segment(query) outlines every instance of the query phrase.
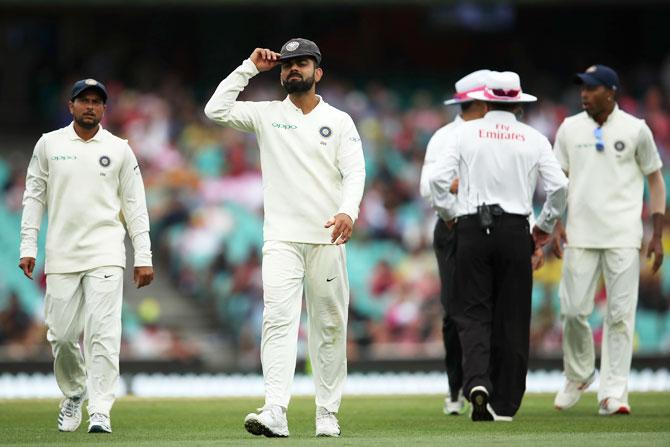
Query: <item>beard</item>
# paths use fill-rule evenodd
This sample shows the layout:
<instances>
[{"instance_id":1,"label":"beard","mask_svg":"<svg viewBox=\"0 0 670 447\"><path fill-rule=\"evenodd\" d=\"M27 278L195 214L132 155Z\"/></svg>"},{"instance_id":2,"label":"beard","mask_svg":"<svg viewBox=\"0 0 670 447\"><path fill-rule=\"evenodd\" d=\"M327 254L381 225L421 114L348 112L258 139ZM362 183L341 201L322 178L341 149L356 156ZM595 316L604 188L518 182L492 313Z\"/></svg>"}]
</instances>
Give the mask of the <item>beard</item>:
<instances>
[{"instance_id":1,"label":"beard","mask_svg":"<svg viewBox=\"0 0 670 447\"><path fill-rule=\"evenodd\" d=\"M91 130L97 127L100 123L100 119L93 117L82 115L74 118L74 121L82 128L87 130Z\"/></svg>"},{"instance_id":2,"label":"beard","mask_svg":"<svg viewBox=\"0 0 670 447\"><path fill-rule=\"evenodd\" d=\"M301 80L287 80L283 82L283 86L285 90L288 94L299 93L303 93L309 91L315 83L315 79L313 75L312 77Z\"/></svg>"}]
</instances>

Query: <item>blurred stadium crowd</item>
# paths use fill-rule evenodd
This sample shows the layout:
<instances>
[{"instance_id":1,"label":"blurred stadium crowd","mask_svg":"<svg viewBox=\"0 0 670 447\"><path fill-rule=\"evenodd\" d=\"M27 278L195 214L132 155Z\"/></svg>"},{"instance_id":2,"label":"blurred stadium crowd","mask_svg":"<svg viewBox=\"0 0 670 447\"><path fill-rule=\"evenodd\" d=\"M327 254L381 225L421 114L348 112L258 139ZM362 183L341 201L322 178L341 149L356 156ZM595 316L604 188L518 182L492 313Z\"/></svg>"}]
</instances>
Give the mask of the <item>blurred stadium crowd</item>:
<instances>
[{"instance_id":1,"label":"blurred stadium crowd","mask_svg":"<svg viewBox=\"0 0 670 447\"><path fill-rule=\"evenodd\" d=\"M128 139L142 165L150 213L155 260L183 297L215 316L222 338L231 347L242 369L258 368L262 305L260 251L262 244L262 189L258 151L254 136L211 125L202 114L203 104L191 88L168 73L156 88L140 91L117 80L105 79L111 96L103 126ZM419 176L427 143L434 131L452 119L459 110L442 106L454 83L443 85L443 94L417 89L408 91L377 81L356 87L329 77L318 90L327 102L352 114L363 140L366 160L367 185L353 239L347 244L352 296L349 327L349 359L441 358L443 351L441 337L442 317L437 270L431 244L435 215L419 196ZM50 357L40 316L44 277L39 275L36 285L24 279L17 267L21 203L28 152L25 157L0 159L0 269L0 358L31 359ZM665 164L666 185L670 183L670 59L658 72L622 80L627 87L618 101L623 109L648 121ZM636 326L637 353L670 354L670 261L666 261L659 275L651 276L647 267L643 268ZM124 308L124 358L188 359L199 353L183 345L176 334L160 326L152 309L155 301L138 310ZM532 356L555 357L561 350L561 326L557 291L561 264L548 253L545 266L535 274L531 342ZM579 110L579 92L567 79L553 79L554 83L565 85L560 95L545 97L539 90L540 103L526 110L524 120L552 139L563 118ZM241 98L249 100L281 99L284 95L273 76L258 76ZM592 318L596 340L600 339L601 313L596 311ZM596 296L597 308L607 299L602 288ZM69 119L63 106L59 123L66 125ZM670 248L670 236L666 236L666 249ZM306 348L298 354L304 359Z\"/></svg>"}]
</instances>

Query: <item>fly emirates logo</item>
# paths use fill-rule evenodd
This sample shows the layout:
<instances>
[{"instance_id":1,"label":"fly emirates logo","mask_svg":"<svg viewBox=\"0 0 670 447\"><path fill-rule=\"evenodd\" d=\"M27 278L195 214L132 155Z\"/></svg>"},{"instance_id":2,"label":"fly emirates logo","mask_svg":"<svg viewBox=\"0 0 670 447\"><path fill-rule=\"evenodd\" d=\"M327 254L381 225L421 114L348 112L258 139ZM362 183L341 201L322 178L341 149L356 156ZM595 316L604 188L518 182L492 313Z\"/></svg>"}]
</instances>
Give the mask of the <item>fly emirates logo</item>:
<instances>
[{"instance_id":1,"label":"fly emirates logo","mask_svg":"<svg viewBox=\"0 0 670 447\"><path fill-rule=\"evenodd\" d=\"M524 134L520 133L512 132L509 125L497 123L495 126L495 130L485 129L479 129L478 134L479 138L485 139L506 140L515 140L525 142L526 138Z\"/></svg>"}]
</instances>

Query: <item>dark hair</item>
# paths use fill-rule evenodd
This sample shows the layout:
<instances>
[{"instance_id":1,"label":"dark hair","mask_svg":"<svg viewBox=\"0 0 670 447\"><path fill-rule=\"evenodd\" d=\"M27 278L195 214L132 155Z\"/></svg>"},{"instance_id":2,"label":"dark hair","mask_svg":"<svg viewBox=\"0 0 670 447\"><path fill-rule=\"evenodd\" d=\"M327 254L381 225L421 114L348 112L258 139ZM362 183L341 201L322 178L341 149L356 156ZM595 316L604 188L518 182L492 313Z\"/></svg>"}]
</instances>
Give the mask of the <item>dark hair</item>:
<instances>
[{"instance_id":1,"label":"dark hair","mask_svg":"<svg viewBox=\"0 0 670 447\"><path fill-rule=\"evenodd\" d=\"M522 103L511 103L491 102L487 102L489 110L494 110L510 112L514 113L518 109L522 108Z\"/></svg>"},{"instance_id":2,"label":"dark hair","mask_svg":"<svg viewBox=\"0 0 670 447\"><path fill-rule=\"evenodd\" d=\"M316 69L321 67L321 65L314 56L308 55L304 55L306 56L296 56L298 57L283 60L279 60L280 64L296 59L308 59L312 60L314 64L314 68Z\"/></svg>"},{"instance_id":3,"label":"dark hair","mask_svg":"<svg viewBox=\"0 0 670 447\"><path fill-rule=\"evenodd\" d=\"M461 112L466 112L471 108L475 101L468 101L460 104Z\"/></svg>"}]
</instances>

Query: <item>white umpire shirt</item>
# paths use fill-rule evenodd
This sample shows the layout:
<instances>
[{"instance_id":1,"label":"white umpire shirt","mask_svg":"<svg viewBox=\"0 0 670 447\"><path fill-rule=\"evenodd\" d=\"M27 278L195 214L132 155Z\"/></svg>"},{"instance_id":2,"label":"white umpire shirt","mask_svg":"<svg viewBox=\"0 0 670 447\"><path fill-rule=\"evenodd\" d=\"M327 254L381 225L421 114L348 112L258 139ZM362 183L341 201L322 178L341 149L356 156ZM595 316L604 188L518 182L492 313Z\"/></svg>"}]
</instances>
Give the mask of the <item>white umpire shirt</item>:
<instances>
[{"instance_id":1,"label":"white umpire shirt","mask_svg":"<svg viewBox=\"0 0 670 447\"><path fill-rule=\"evenodd\" d=\"M529 216L532 212L532 197L539 177L546 193L546 199L536 225L545 232L551 232L557 220L565 209L568 181L553 153L549 141L539 132L527 125L518 121L513 113L502 111L490 111L481 119L464 122L455 131L453 137L447 143L443 159L430 182L434 206L443 219L450 220L456 217L476 213L480 204L498 204L507 213ZM450 194L449 190L452 180L459 176L459 189L457 195Z\"/></svg>"},{"instance_id":2,"label":"white umpire shirt","mask_svg":"<svg viewBox=\"0 0 670 447\"><path fill-rule=\"evenodd\" d=\"M124 220L133 244L136 266L151 266L149 223L143 181L136 158L126 140L116 137L101 126L95 136L86 141L80 138L71 125L45 134L37 142L27 172L22 214L20 257L37 257L37 237L45 207L48 212L48 226L46 240L45 273L74 273L104 266L126 267L124 239L126 234L122 220Z\"/></svg>"},{"instance_id":3,"label":"white umpire shirt","mask_svg":"<svg viewBox=\"0 0 670 447\"><path fill-rule=\"evenodd\" d=\"M599 125L585 112L566 118L558 129L554 149L563 170L569 173L570 180L568 200L567 234L569 246L585 248L640 248L643 235L641 215L643 202L644 177L662 168L662 163L651 132L644 120L636 118L616 107L601 127L604 149L600 152L596 150L595 130Z\"/></svg>"},{"instance_id":4,"label":"white umpire shirt","mask_svg":"<svg viewBox=\"0 0 670 447\"><path fill-rule=\"evenodd\" d=\"M420 179L420 193L422 197L428 204L433 204L432 193L430 187L430 181L439 165L440 158L443 153L446 146L456 128L465 121L458 114L454 120L436 131L429 141L426 150L425 157Z\"/></svg>"},{"instance_id":5,"label":"white umpire shirt","mask_svg":"<svg viewBox=\"0 0 670 447\"><path fill-rule=\"evenodd\" d=\"M351 117L347 114L329 105L320 96L318 105L306 115L293 104L288 96L282 101L236 101L239 94L259 71L251 60L247 59L220 83L205 108L206 117L222 125L256 134L260 150L264 198L264 240L276 240L302 243L331 244L331 229L324 228L324 224L337 213L344 213L356 221L365 183L365 168L361 140Z\"/></svg>"}]
</instances>

